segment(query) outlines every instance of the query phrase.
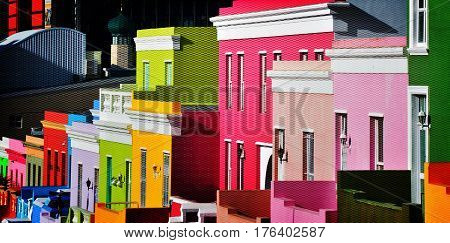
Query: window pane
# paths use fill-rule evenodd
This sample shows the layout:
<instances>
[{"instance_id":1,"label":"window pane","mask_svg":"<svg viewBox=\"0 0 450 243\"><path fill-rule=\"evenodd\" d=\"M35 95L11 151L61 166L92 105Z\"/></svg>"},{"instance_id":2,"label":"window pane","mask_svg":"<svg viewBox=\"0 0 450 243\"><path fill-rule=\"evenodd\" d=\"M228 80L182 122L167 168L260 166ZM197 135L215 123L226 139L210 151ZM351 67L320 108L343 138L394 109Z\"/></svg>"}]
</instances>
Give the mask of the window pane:
<instances>
[{"instance_id":1,"label":"window pane","mask_svg":"<svg viewBox=\"0 0 450 243\"><path fill-rule=\"evenodd\" d=\"M172 72L173 74L172 69L172 64L171 62L167 62L166 64L165 71L166 85L172 85L172 75L173 77Z\"/></svg>"},{"instance_id":2,"label":"window pane","mask_svg":"<svg viewBox=\"0 0 450 243\"><path fill-rule=\"evenodd\" d=\"M423 12L419 12L418 29L418 42L420 43L424 43L425 41L425 26L425 13Z\"/></svg>"},{"instance_id":3,"label":"window pane","mask_svg":"<svg viewBox=\"0 0 450 243\"><path fill-rule=\"evenodd\" d=\"M146 159L147 151L143 149L141 151L141 188L140 193L141 207L144 208L145 208L146 202L146 181L147 175L146 171L147 167L147 163Z\"/></svg>"},{"instance_id":4,"label":"window pane","mask_svg":"<svg viewBox=\"0 0 450 243\"><path fill-rule=\"evenodd\" d=\"M425 0L419 0L419 8L424 8L425 6Z\"/></svg>"},{"instance_id":5,"label":"window pane","mask_svg":"<svg viewBox=\"0 0 450 243\"><path fill-rule=\"evenodd\" d=\"M147 91L149 90L150 82L150 64L147 62L145 62L144 65L144 90Z\"/></svg>"}]
</instances>

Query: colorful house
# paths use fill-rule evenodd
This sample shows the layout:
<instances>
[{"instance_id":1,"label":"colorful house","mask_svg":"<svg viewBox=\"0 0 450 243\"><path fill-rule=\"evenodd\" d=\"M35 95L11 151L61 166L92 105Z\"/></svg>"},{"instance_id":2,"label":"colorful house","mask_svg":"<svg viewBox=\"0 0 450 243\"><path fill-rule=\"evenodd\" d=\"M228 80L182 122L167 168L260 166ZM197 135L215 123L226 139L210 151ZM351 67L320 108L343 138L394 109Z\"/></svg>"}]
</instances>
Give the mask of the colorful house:
<instances>
[{"instance_id":1,"label":"colorful house","mask_svg":"<svg viewBox=\"0 0 450 243\"><path fill-rule=\"evenodd\" d=\"M42 171L43 173L43 166L44 154L43 150L44 144L44 139L36 137L27 136L24 144L26 152L26 165L27 169L26 178L26 186L29 187L35 187L35 186L39 187L43 185L42 181L43 176Z\"/></svg>"},{"instance_id":2,"label":"colorful house","mask_svg":"<svg viewBox=\"0 0 450 243\"><path fill-rule=\"evenodd\" d=\"M449 62L447 57L449 53L448 47L445 42L450 35L447 23L450 19L447 13L450 9L449 4L439 5L439 1L421 0L409 0L409 42L408 55L410 77L408 95L408 163L412 173L412 198L415 203L425 203L424 210L425 222L449 222L450 213L445 206L449 199L447 192L444 171L449 171L444 163L450 161L448 150L450 132L448 128L449 113L447 109L449 103L448 92L450 70L448 68ZM427 167L429 175L424 174Z\"/></svg>"},{"instance_id":3,"label":"colorful house","mask_svg":"<svg viewBox=\"0 0 450 243\"><path fill-rule=\"evenodd\" d=\"M25 148L22 141L17 140L13 139L9 139L9 148L5 150L8 154L9 165L8 170L9 177L11 180L11 188L20 191L21 187L25 186L26 181L26 155Z\"/></svg>"},{"instance_id":4,"label":"colorful house","mask_svg":"<svg viewBox=\"0 0 450 243\"><path fill-rule=\"evenodd\" d=\"M4 137L0 140L0 177L6 178L7 177L8 165L8 155L6 151L9 147L9 139Z\"/></svg>"},{"instance_id":5,"label":"colorful house","mask_svg":"<svg viewBox=\"0 0 450 243\"><path fill-rule=\"evenodd\" d=\"M89 123L75 122L66 127L68 136L71 142L72 157L71 160L71 171L70 178L71 182L70 191L71 192L70 201L71 210L75 215L81 211L87 211L83 214L85 219L90 219L89 214L85 214L88 212L92 213L94 211L98 196L99 176L100 178L99 167L99 155L98 132L95 125ZM85 221L75 219L76 222Z\"/></svg>"},{"instance_id":6,"label":"colorful house","mask_svg":"<svg viewBox=\"0 0 450 243\"><path fill-rule=\"evenodd\" d=\"M274 156L273 161L268 168L260 168L265 173L270 173L273 167L274 175L271 189L272 193L271 200L271 222L283 223L337 222L336 177L336 168L334 160L334 143L330 136L335 131L335 124L333 90L333 84L331 80L331 61L276 61L273 65L273 70L267 74L272 80L273 104L273 122L274 128L273 141L274 147L273 152Z\"/></svg>"},{"instance_id":7,"label":"colorful house","mask_svg":"<svg viewBox=\"0 0 450 243\"><path fill-rule=\"evenodd\" d=\"M131 122L128 116L125 112L131 105L132 90L134 90L134 85L121 85L121 87L116 89L100 89L100 105L99 120L94 121L94 125L96 126L99 133L99 166L100 172L98 194L98 201L109 213L109 209L118 210L122 210L131 205L131 183L130 179L132 156L132 151ZM101 216L96 207L97 219L106 219L106 216ZM107 221L97 221L100 222L109 222Z\"/></svg>"}]
</instances>

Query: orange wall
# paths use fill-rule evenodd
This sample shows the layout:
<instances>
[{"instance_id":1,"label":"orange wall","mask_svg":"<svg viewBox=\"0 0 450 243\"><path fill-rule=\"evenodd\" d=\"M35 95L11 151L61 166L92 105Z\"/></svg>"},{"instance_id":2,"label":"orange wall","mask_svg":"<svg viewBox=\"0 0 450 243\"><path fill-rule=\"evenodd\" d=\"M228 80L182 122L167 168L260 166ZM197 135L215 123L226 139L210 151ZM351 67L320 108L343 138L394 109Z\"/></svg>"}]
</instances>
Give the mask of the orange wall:
<instances>
[{"instance_id":1,"label":"orange wall","mask_svg":"<svg viewBox=\"0 0 450 243\"><path fill-rule=\"evenodd\" d=\"M425 223L450 223L450 163L426 163L425 166Z\"/></svg>"}]
</instances>

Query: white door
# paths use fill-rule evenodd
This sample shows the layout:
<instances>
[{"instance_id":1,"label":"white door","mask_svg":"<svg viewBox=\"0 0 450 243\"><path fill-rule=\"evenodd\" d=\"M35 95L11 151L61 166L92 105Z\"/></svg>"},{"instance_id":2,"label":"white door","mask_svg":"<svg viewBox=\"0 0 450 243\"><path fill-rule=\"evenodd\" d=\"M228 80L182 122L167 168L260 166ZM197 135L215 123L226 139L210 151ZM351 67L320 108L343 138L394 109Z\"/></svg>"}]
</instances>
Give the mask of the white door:
<instances>
[{"instance_id":1,"label":"white door","mask_svg":"<svg viewBox=\"0 0 450 243\"><path fill-rule=\"evenodd\" d=\"M270 183L272 179L272 147L267 147L261 146L260 149L260 188L261 190L270 189Z\"/></svg>"},{"instance_id":2,"label":"white door","mask_svg":"<svg viewBox=\"0 0 450 243\"><path fill-rule=\"evenodd\" d=\"M427 156L426 151L426 142L427 132L426 128L422 128L419 124L418 116L419 112L424 112L424 114L427 114L426 95L414 95L412 97L411 114L412 122L411 126L412 130L412 166L411 170L412 178L412 202L414 203L421 204L422 200L422 196L424 172L424 164L426 160Z\"/></svg>"}]
</instances>

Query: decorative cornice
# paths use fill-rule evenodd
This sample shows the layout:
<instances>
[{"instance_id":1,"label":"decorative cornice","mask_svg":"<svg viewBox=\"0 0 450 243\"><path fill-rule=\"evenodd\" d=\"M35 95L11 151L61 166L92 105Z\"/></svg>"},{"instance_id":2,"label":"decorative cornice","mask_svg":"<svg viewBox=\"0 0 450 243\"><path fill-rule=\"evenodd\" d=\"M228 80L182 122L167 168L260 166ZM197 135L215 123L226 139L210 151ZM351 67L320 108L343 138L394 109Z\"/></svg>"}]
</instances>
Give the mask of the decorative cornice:
<instances>
[{"instance_id":1,"label":"decorative cornice","mask_svg":"<svg viewBox=\"0 0 450 243\"><path fill-rule=\"evenodd\" d=\"M331 58L344 58L367 57L405 57L404 47L387 47L385 48L374 48L352 49L331 49L326 51L327 56Z\"/></svg>"},{"instance_id":2,"label":"decorative cornice","mask_svg":"<svg viewBox=\"0 0 450 243\"><path fill-rule=\"evenodd\" d=\"M315 79L330 79L330 72L328 71L279 71L273 70L275 71L268 71L267 73L268 77L272 78L283 79L308 79L306 80Z\"/></svg>"},{"instance_id":3,"label":"decorative cornice","mask_svg":"<svg viewBox=\"0 0 450 243\"><path fill-rule=\"evenodd\" d=\"M181 48L181 36L174 35L172 36L164 36L144 37L140 37L134 38L134 40L136 44L136 51L140 51L161 50L180 50Z\"/></svg>"},{"instance_id":4,"label":"decorative cornice","mask_svg":"<svg viewBox=\"0 0 450 243\"><path fill-rule=\"evenodd\" d=\"M158 114L131 110L127 110L125 114L129 115L132 122L132 129L135 130L153 133L167 135L172 135L177 136L181 135L181 115L174 115Z\"/></svg>"},{"instance_id":5,"label":"decorative cornice","mask_svg":"<svg viewBox=\"0 0 450 243\"><path fill-rule=\"evenodd\" d=\"M250 13L230 15L214 17L210 19L217 28L218 36L218 40L244 39L292 35L315 33L333 32L334 28L332 12L328 3L319 4L289 8ZM349 3L339 3L339 6L349 6Z\"/></svg>"},{"instance_id":6,"label":"decorative cornice","mask_svg":"<svg viewBox=\"0 0 450 243\"><path fill-rule=\"evenodd\" d=\"M59 130L65 131L66 130L65 128L65 124L57 123L44 120L42 121L41 122L44 128L49 128Z\"/></svg>"}]
</instances>

